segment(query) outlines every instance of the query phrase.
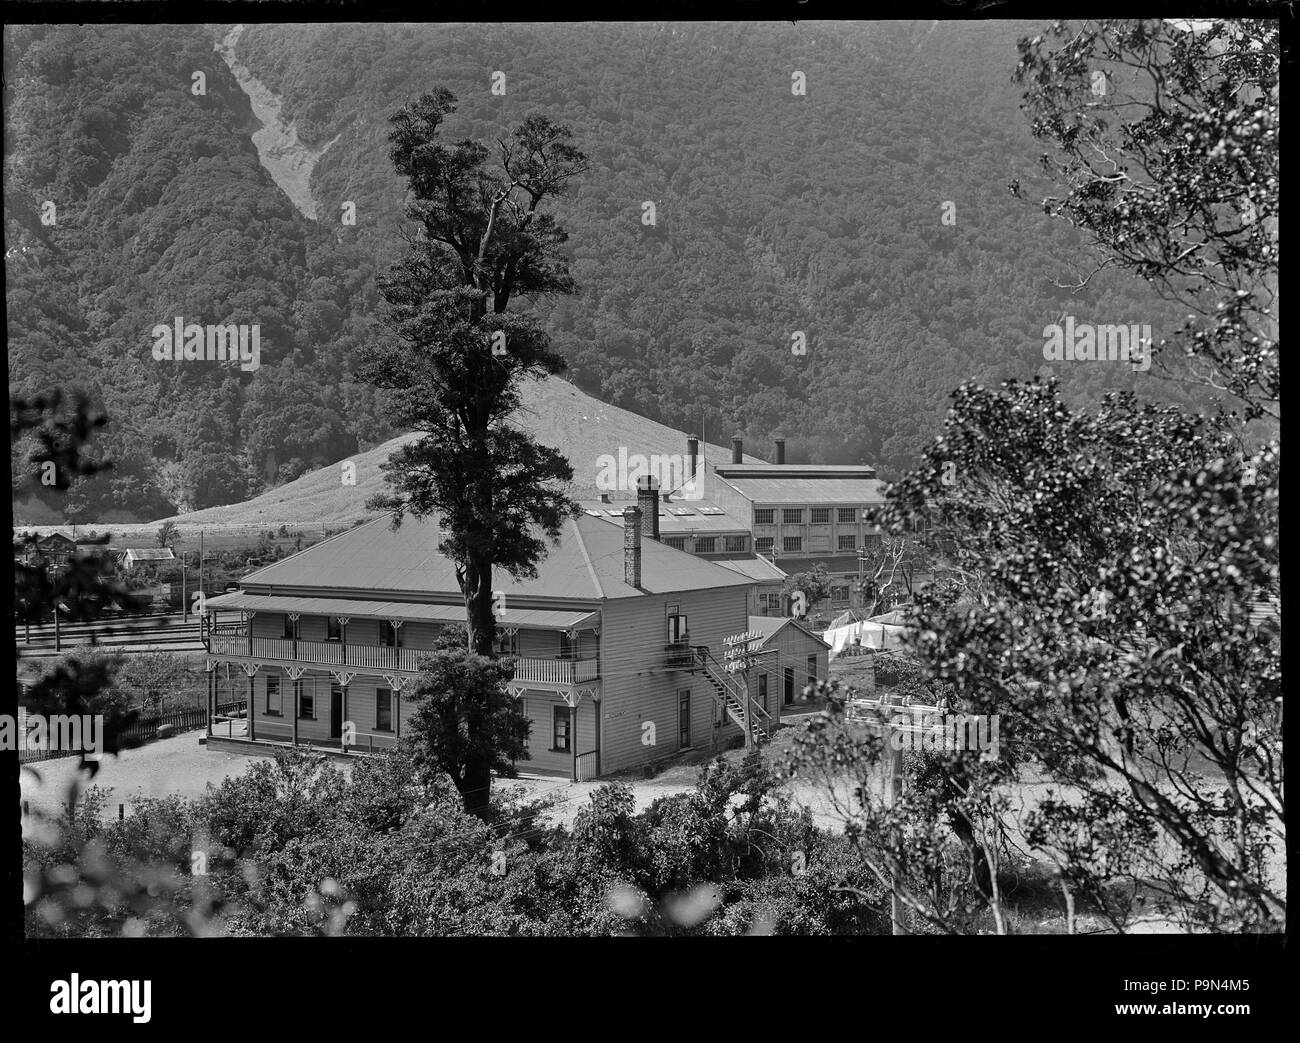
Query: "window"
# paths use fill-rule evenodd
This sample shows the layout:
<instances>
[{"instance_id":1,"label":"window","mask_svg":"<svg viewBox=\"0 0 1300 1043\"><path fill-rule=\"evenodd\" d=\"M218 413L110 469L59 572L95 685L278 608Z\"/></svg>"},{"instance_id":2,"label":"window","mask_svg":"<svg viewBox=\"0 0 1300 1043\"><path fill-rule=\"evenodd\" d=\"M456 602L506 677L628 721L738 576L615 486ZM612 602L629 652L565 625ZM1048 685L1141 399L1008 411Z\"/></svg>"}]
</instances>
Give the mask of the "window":
<instances>
[{"instance_id":1,"label":"window","mask_svg":"<svg viewBox=\"0 0 1300 1043\"><path fill-rule=\"evenodd\" d=\"M783 596L779 593L765 593L759 595L759 602L762 609L762 615L767 616L778 616L783 614Z\"/></svg>"},{"instance_id":2,"label":"window","mask_svg":"<svg viewBox=\"0 0 1300 1043\"><path fill-rule=\"evenodd\" d=\"M851 551L856 549L856 535L848 534L850 535L838 535L838 549Z\"/></svg>"},{"instance_id":3,"label":"window","mask_svg":"<svg viewBox=\"0 0 1300 1043\"><path fill-rule=\"evenodd\" d=\"M782 511L783 524L802 524L803 520L803 508L790 509L788 508Z\"/></svg>"},{"instance_id":4,"label":"window","mask_svg":"<svg viewBox=\"0 0 1300 1043\"><path fill-rule=\"evenodd\" d=\"M574 658L575 652L574 641L567 632L562 631L558 632L559 652L559 658L567 660Z\"/></svg>"},{"instance_id":5,"label":"window","mask_svg":"<svg viewBox=\"0 0 1300 1043\"><path fill-rule=\"evenodd\" d=\"M837 509L837 519L840 524L853 524L857 522L857 509L841 507Z\"/></svg>"},{"instance_id":6,"label":"window","mask_svg":"<svg viewBox=\"0 0 1300 1043\"><path fill-rule=\"evenodd\" d=\"M755 550L759 553L770 553L773 549L774 537L756 537L755 542Z\"/></svg>"},{"instance_id":7,"label":"window","mask_svg":"<svg viewBox=\"0 0 1300 1043\"><path fill-rule=\"evenodd\" d=\"M314 691L309 691L301 681L295 681L295 688L297 703L299 708L298 713L299 718L310 719L315 719Z\"/></svg>"},{"instance_id":8,"label":"window","mask_svg":"<svg viewBox=\"0 0 1300 1043\"><path fill-rule=\"evenodd\" d=\"M696 537L694 550L696 554L703 553L711 553L715 552L716 544L716 537Z\"/></svg>"},{"instance_id":9,"label":"window","mask_svg":"<svg viewBox=\"0 0 1300 1043\"><path fill-rule=\"evenodd\" d=\"M688 641L688 621L686 615L676 614L670 614L667 618L667 643L678 643Z\"/></svg>"},{"instance_id":10,"label":"window","mask_svg":"<svg viewBox=\"0 0 1300 1043\"><path fill-rule=\"evenodd\" d=\"M863 550L869 552L879 548L881 541L881 536L878 534L868 534L863 537Z\"/></svg>"},{"instance_id":11,"label":"window","mask_svg":"<svg viewBox=\"0 0 1300 1043\"><path fill-rule=\"evenodd\" d=\"M811 508L811 522L814 524L829 524L830 520L830 508Z\"/></svg>"},{"instance_id":12,"label":"window","mask_svg":"<svg viewBox=\"0 0 1300 1043\"><path fill-rule=\"evenodd\" d=\"M397 647L397 641L399 628L395 627L392 621L388 620L381 620L379 624L379 645L387 647Z\"/></svg>"},{"instance_id":13,"label":"window","mask_svg":"<svg viewBox=\"0 0 1300 1043\"><path fill-rule=\"evenodd\" d=\"M265 711L268 716L282 716L282 705L280 685L280 676L276 674L268 674L266 682L266 698Z\"/></svg>"},{"instance_id":14,"label":"window","mask_svg":"<svg viewBox=\"0 0 1300 1043\"><path fill-rule=\"evenodd\" d=\"M289 614L285 614L283 618L284 622L283 627L283 639L292 639L296 637L296 622Z\"/></svg>"},{"instance_id":15,"label":"window","mask_svg":"<svg viewBox=\"0 0 1300 1043\"><path fill-rule=\"evenodd\" d=\"M831 591L832 597L832 602L836 604L848 604L850 597L850 588L847 586L834 586Z\"/></svg>"},{"instance_id":16,"label":"window","mask_svg":"<svg viewBox=\"0 0 1300 1043\"><path fill-rule=\"evenodd\" d=\"M678 550L686 550L686 537L665 537L663 543L669 547Z\"/></svg>"},{"instance_id":17,"label":"window","mask_svg":"<svg viewBox=\"0 0 1300 1043\"><path fill-rule=\"evenodd\" d=\"M768 675L765 673L758 676L758 700L763 709L770 712L770 708L768 704Z\"/></svg>"},{"instance_id":18,"label":"window","mask_svg":"<svg viewBox=\"0 0 1300 1043\"><path fill-rule=\"evenodd\" d=\"M818 681L818 660L816 654L807 655L807 663L808 685L816 685Z\"/></svg>"},{"instance_id":19,"label":"window","mask_svg":"<svg viewBox=\"0 0 1300 1043\"><path fill-rule=\"evenodd\" d=\"M783 539L783 551L802 551L802 537L794 536L785 536Z\"/></svg>"},{"instance_id":20,"label":"window","mask_svg":"<svg viewBox=\"0 0 1300 1043\"><path fill-rule=\"evenodd\" d=\"M331 616L327 618L327 641L341 641L341 623L339 618Z\"/></svg>"},{"instance_id":21,"label":"window","mask_svg":"<svg viewBox=\"0 0 1300 1043\"><path fill-rule=\"evenodd\" d=\"M553 743L552 750L558 752L565 752L570 750L570 708L566 706L555 706L553 710Z\"/></svg>"},{"instance_id":22,"label":"window","mask_svg":"<svg viewBox=\"0 0 1300 1043\"><path fill-rule=\"evenodd\" d=\"M746 548L746 540L744 536L725 536L725 550L728 552L743 552Z\"/></svg>"},{"instance_id":23,"label":"window","mask_svg":"<svg viewBox=\"0 0 1300 1043\"><path fill-rule=\"evenodd\" d=\"M769 525L774 523L775 509L755 509L754 514L754 525Z\"/></svg>"},{"instance_id":24,"label":"window","mask_svg":"<svg viewBox=\"0 0 1300 1043\"><path fill-rule=\"evenodd\" d=\"M378 687L376 691L376 710L375 727L377 731L392 732L392 690L386 687Z\"/></svg>"},{"instance_id":25,"label":"window","mask_svg":"<svg viewBox=\"0 0 1300 1043\"><path fill-rule=\"evenodd\" d=\"M516 656L518 651L518 636L516 631L499 630L497 638L497 650L499 655L508 656Z\"/></svg>"}]
</instances>

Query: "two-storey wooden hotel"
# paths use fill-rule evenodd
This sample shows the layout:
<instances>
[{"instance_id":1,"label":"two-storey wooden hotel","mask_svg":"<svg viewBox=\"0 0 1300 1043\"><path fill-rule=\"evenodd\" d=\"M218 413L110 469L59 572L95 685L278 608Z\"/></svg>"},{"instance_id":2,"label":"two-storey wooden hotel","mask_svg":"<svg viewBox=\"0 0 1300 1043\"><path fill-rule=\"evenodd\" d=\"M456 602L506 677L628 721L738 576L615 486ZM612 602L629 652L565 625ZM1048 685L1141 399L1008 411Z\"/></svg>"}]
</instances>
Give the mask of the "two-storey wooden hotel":
<instances>
[{"instance_id":1,"label":"two-storey wooden hotel","mask_svg":"<svg viewBox=\"0 0 1300 1043\"><path fill-rule=\"evenodd\" d=\"M764 707L724 665L724 639L747 631L752 578L660 543L654 490L648 490L643 509L629 504L618 519L586 512L565 523L560 541L537 566L537 578L516 580L501 571L495 581L505 601L497 616L500 653L514 658L513 694L532 723L528 759L519 769L587 778L632 768L689 747L719 743L746 728L762 737L780 711L777 692ZM205 642L214 700L219 676L230 678L249 695L248 732L243 740L209 740L219 745L303 744L356 752L380 749L397 741L413 707L404 694L418 671L419 654L432 648L440 627L464 625L465 611L452 562L439 553L437 522L407 518L397 530L384 517L337 535L246 577L238 591L207 599Z\"/></svg>"}]
</instances>

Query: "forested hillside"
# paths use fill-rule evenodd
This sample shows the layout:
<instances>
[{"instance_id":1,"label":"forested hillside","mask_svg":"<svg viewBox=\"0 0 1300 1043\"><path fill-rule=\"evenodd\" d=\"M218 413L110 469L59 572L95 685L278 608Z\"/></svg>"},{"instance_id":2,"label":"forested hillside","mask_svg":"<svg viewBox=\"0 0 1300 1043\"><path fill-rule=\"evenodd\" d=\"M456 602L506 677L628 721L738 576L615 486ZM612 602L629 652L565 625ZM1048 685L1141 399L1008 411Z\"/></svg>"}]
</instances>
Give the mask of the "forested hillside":
<instances>
[{"instance_id":1,"label":"forested hillside","mask_svg":"<svg viewBox=\"0 0 1300 1043\"><path fill-rule=\"evenodd\" d=\"M785 433L791 460L874 462L885 473L907 466L936 430L952 389L964 380L1027 376L1044 368L1042 327L1070 312L1082 321L1151 324L1156 340L1176 326L1179 312L1130 277L1103 272L1078 293L1064 289L1092 267L1077 235L1007 189L1018 178L1032 201L1043 195L1034 144L1010 82L1017 37L1038 31L1032 23L416 25L248 26L234 45L237 61L280 98L280 115L319 158L309 176L317 218L305 217L266 171L251 137L262 125L215 45L231 26L19 27L7 30L6 241L11 393L29 395L54 387L87 389L113 419L100 447L118 466L55 503L80 519L141 520L241 500L400 434L386 427L373 390L351 378L376 305L375 277L401 250L403 190L386 156L387 117L405 101L443 84L461 99L448 133L492 142L534 110L571 126L592 167L556 209L568 233L578 294L536 302L580 389L679 429L705 428L716 442L735 429L756 448ZM182 315L186 322L261 324L262 367L254 373L215 363L158 363L151 356L150 328ZM1052 367L1076 399L1119 385L1168 399L1172 386L1124 365L1065 363ZM19 521L56 521L37 490L16 488ZM806 96L791 94L793 72L806 76ZM807 354L791 352L795 331L807 335ZM44 202L56 204L57 223L41 223ZM495 71L505 73L505 95L490 91Z\"/></svg>"}]
</instances>

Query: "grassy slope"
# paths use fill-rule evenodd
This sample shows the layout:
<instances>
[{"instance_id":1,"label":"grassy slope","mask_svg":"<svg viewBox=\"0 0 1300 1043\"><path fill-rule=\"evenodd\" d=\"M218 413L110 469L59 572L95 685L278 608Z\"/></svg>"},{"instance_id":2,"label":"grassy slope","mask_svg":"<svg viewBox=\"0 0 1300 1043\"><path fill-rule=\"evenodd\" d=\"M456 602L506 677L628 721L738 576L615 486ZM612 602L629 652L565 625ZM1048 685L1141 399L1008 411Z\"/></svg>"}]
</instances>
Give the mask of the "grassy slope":
<instances>
[{"instance_id":1,"label":"grassy slope","mask_svg":"<svg viewBox=\"0 0 1300 1043\"><path fill-rule=\"evenodd\" d=\"M631 454L685 454L685 434L629 411L600 402L562 379L550 378L541 382L527 382L523 388L523 404L516 421L541 443L564 451L575 471L574 495L594 498L597 456L617 453L621 445ZM399 445L415 436L405 435L350 458L356 465L356 486L343 486L340 464L319 469L243 503L214 507L173 518L182 527L195 525L336 526L369 516L363 505L368 497L383 489L384 479L379 466ZM707 458L716 464L730 461L729 431L725 437L729 447L707 446ZM746 462L759 462L757 457L746 455Z\"/></svg>"}]
</instances>

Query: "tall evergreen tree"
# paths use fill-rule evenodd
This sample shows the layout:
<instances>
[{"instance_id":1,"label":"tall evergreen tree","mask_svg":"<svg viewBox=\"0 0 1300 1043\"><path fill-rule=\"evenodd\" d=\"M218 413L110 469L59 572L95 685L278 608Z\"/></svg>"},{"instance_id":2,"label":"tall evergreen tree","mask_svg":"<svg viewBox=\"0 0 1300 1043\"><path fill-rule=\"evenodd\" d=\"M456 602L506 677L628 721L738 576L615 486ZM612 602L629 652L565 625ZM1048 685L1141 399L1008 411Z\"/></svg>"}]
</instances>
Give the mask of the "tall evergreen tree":
<instances>
[{"instance_id":1,"label":"tall evergreen tree","mask_svg":"<svg viewBox=\"0 0 1300 1043\"><path fill-rule=\"evenodd\" d=\"M566 490L573 470L558 450L540 445L508 420L520 403L521 382L563 372L564 360L550 349L548 335L531 316L507 310L519 298L574 290L561 248L567 235L542 207L586 169L586 157L568 142L572 132L541 115L531 115L494 149L476 141L443 142L442 123L456 108L455 96L441 88L392 116L390 158L411 189L407 214L417 225L406 254L380 282L387 332L369 347L358 376L388 392L392 422L422 436L393 454L385 468L391 490L370 500L368 507L394 510L394 525L406 514L440 518L438 550L454 562L466 609L468 649L478 656L494 656L493 570L499 567L516 578L534 575L548 538L557 540L561 523L579 509ZM485 805L493 758L483 753L456 776L468 806L476 792ZM490 727L487 706L464 708L466 725L472 735Z\"/></svg>"}]
</instances>

